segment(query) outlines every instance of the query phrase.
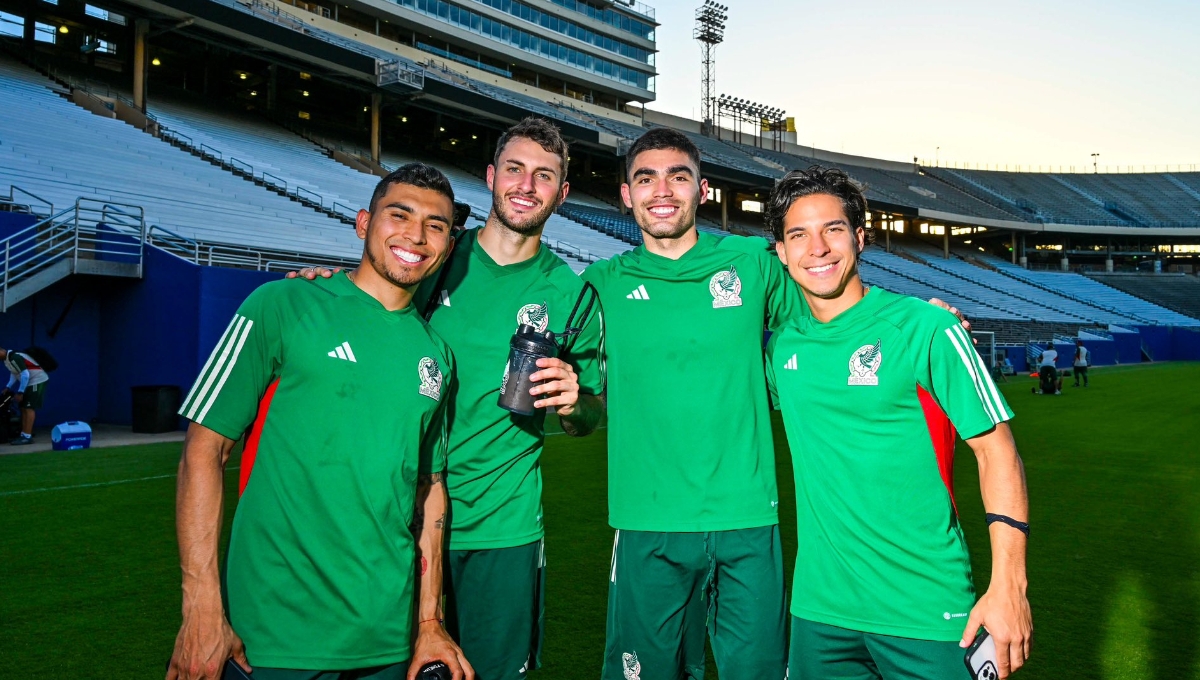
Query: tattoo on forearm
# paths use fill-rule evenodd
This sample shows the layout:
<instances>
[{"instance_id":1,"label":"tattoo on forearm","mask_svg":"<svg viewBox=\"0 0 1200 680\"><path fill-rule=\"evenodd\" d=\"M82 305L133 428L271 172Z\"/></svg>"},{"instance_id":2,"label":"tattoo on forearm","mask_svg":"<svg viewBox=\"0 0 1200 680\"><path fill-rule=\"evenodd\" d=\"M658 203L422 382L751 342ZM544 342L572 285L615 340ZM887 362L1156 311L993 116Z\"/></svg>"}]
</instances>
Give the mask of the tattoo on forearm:
<instances>
[{"instance_id":1,"label":"tattoo on forearm","mask_svg":"<svg viewBox=\"0 0 1200 680\"><path fill-rule=\"evenodd\" d=\"M445 529L444 528L446 516L444 512L441 517L437 519L434 523L434 527L439 530Z\"/></svg>"}]
</instances>

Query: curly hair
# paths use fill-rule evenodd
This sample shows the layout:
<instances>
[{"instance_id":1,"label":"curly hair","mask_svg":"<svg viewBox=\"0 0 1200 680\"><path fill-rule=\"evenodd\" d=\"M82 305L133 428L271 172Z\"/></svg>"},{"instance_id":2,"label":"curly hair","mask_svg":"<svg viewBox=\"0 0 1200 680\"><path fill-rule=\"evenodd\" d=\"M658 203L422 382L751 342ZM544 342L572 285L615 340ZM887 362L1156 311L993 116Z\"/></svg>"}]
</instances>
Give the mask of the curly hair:
<instances>
[{"instance_id":1,"label":"curly hair","mask_svg":"<svg viewBox=\"0 0 1200 680\"><path fill-rule=\"evenodd\" d=\"M793 170L778 181L769 195L764 213L764 222L778 242L784 239L784 220L788 211L798 199L812 195L828 195L838 199L852 229L863 228L865 233L865 243L869 245L874 242L874 229L866 224L868 205L861 186L840 169L815 165L805 170Z\"/></svg>"}]
</instances>

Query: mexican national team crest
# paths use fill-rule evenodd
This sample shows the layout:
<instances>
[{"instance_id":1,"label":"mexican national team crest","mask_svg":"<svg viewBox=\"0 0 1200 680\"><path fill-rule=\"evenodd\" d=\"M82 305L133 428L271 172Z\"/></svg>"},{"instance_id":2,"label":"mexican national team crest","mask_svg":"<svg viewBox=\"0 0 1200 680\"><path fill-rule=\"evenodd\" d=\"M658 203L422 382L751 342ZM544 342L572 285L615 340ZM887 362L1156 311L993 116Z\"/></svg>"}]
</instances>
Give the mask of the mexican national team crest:
<instances>
[{"instance_id":1,"label":"mexican national team crest","mask_svg":"<svg viewBox=\"0 0 1200 680\"><path fill-rule=\"evenodd\" d=\"M853 353L849 362L850 375L848 381L848 385L878 385L878 379L876 374L882 362L881 347L881 341L877 340L874 345L864 345Z\"/></svg>"},{"instance_id":2,"label":"mexican national team crest","mask_svg":"<svg viewBox=\"0 0 1200 680\"><path fill-rule=\"evenodd\" d=\"M438 364L433 358L428 357L424 357L419 361L418 368L418 372L420 379L419 393L436 401L440 400L440 396L443 379L443 375Z\"/></svg>"},{"instance_id":3,"label":"mexican national team crest","mask_svg":"<svg viewBox=\"0 0 1200 680\"><path fill-rule=\"evenodd\" d=\"M713 308L719 308L742 306L740 294L742 288L740 280L733 265L729 269L718 272L710 279L709 290L713 297Z\"/></svg>"},{"instance_id":4,"label":"mexican national team crest","mask_svg":"<svg viewBox=\"0 0 1200 680\"><path fill-rule=\"evenodd\" d=\"M641 667L638 659L636 653L623 653L622 656L624 676L626 680L640 680L640 675Z\"/></svg>"},{"instance_id":5,"label":"mexican national team crest","mask_svg":"<svg viewBox=\"0 0 1200 680\"><path fill-rule=\"evenodd\" d=\"M549 325L548 310L548 305L544 301L541 305L535 304L527 304L520 309L517 314L517 320L518 326L523 325L528 325L532 326L540 333L544 333Z\"/></svg>"}]
</instances>

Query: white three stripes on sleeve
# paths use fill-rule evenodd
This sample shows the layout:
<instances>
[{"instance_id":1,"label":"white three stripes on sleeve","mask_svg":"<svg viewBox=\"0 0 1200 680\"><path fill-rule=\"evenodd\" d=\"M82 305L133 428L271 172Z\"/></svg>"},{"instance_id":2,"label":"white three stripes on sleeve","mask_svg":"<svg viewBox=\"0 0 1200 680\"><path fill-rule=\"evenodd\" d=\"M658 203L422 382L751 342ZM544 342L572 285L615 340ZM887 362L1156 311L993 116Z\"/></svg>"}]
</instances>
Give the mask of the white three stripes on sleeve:
<instances>
[{"instance_id":1,"label":"white three stripes on sleeve","mask_svg":"<svg viewBox=\"0 0 1200 680\"><path fill-rule=\"evenodd\" d=\"M959 355L972 379L978 396L993 424L998 424L1012 417L1011 413L1006 408L994 383L975 350L971 341L961 326L955 326L944 330L947 336Z\"/></svg>"},{"instance_id":2,"label":"white three stripes on sleeve","mask_svg":"<svg viewBox=\"0 0 1200 680\"><path fill-rule=\"evenodd\" d=\"M216 400L233 369L254 324L252 320L240 315L236 315L207 362L185 403L183 415L196 422L201 423Z\"/></svg>"}]
</instances>

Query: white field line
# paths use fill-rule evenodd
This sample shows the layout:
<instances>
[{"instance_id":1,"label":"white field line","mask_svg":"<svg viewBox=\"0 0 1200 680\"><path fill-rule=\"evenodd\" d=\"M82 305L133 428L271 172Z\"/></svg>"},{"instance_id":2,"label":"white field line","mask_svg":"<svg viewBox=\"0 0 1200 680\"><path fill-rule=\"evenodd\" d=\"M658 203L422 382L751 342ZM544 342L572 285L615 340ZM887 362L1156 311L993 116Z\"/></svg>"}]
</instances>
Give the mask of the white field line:
<instances>
[{"instance_id":1,"label":"white field line","mask_svg":"<svg viewBox=\"0 0 1200 680\"><path fill-rule=\"evenodd\" d=\"M103 482L31 489L0 492L0 497L55 491L102 487L177 477L175 473L169 474ZM545 433L547 437L566 434L564 432ZM241 466L226 467L226 471L237 470ZM596 430L607 429L602 427Z\"/></svg>"},{"instance_id":2,"label":"white field line","mask_svg":"<svg viewBox=\"0 0 1200 680\"><path fill-rule=\"evenodd\" d=\"M161 479L173 478L177 476L175 473L169 474L103 482L72 485L0 492L0 497L55 491L69 490L101 487ZM226 468L226 472L233 470L238 470L240 466L233 466Z\"/></svg>"}]
</instances>

